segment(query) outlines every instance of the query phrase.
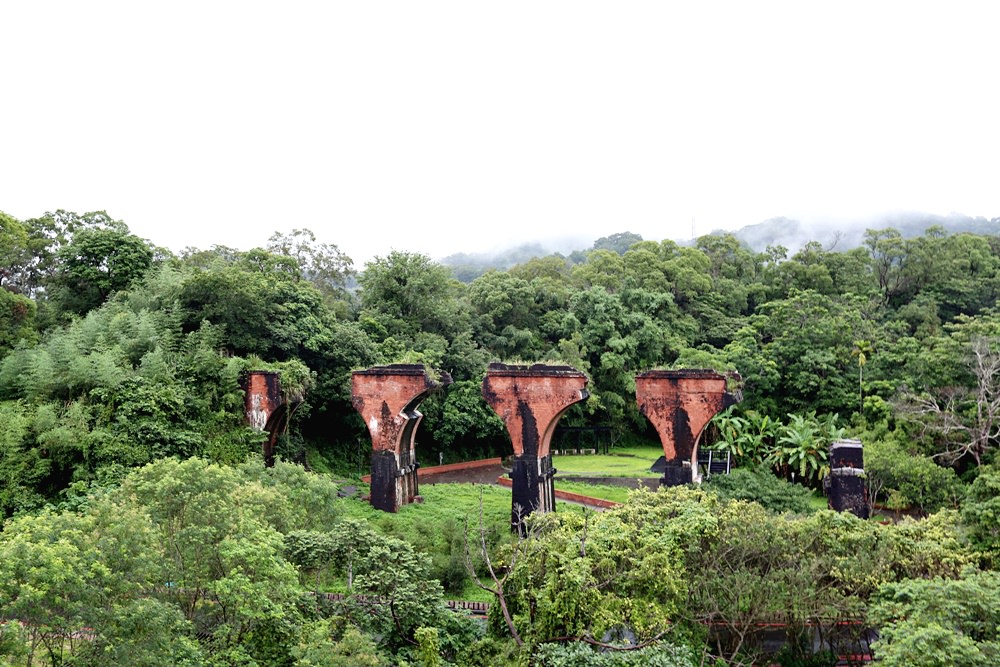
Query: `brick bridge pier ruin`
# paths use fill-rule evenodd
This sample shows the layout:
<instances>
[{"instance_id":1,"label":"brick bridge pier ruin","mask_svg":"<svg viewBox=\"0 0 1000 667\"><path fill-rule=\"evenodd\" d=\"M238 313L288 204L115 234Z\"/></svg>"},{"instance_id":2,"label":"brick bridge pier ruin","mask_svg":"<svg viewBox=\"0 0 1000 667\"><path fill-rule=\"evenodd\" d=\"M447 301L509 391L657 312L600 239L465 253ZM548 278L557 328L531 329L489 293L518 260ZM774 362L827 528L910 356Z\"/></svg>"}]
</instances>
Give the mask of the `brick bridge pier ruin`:
<instances>
[{"instance_id":1,"label":"brick bridge pier ruin","mask_svg":"<svg viewBox=\"0 0 1000 667\"><path fill-rule=\"evenodd\" d=\"M244 391L244 410L247 423L256 430L265 432L267 436L262 451L266 467L273 467L275 459L275 446L280 435L285 432L294 406L302 400L301 396L296 400L289 400L283 393L278 372L257 370L244 373L240 378L240 384Z\"/></svg>"},{"instance_id":2,"label":"brick bridge pier ruin","mask_svg":"<svg viewBox=\"0 0 1000 667\"><path fill-rule=\"evenodd\" d=\"M442 372L439 378L432 378L424 366L417 364L393 364L352 372L352 404L364 420L372 440L370 499L372 506L387 512L397 512L400 507L413 501L419 493L415 444L416 430L423 416L416 408L430 393L441 389L452 382L450 375Z\"/></svg>"},{"instance_id":3,"label":"brick bridge pier ruin","mask_svg":"<svg viewBox=\"0 0 1000 667\"><path fill-rule=\"evenodd\" d=\"M727 391L727 377L710 370L653 370L636 375L636 397L640 412L649 419L658 433L663 447L666 464L663 477L660 481L660 486L678 486L694 481L697 468L697 443L702 431L715 414L738 401L738 396Z\"/></svg>"},{"instance_id":4,"label":"brick bridge pier ruin","mask_svg":"<svg viewBox=\"0 0 1000 667\"><path fill-rule=\"evenodd\" d=\"M550 447L557 420L573 405L586 399L589 395L585 388L587 381L586 376L572 367L538 364L527 366L491 363L481 388L484 399L501 418L511 438L514 453L513 466L510 474L512 482L512 529L524 531L523 519L532 511L547 512L555 509L553 477L556 471L552 466Z\"/></svg>"}]
</instances>

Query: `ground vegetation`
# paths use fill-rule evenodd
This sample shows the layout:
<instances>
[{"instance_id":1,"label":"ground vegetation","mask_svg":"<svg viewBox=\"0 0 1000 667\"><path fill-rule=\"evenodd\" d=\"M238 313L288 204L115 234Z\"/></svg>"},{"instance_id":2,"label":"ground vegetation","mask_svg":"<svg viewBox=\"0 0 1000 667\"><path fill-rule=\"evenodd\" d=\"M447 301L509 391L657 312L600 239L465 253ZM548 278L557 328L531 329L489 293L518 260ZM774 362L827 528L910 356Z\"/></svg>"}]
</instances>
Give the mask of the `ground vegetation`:
<instances>
[{"instance_id":1,"label":"ground vegetation","mask_svg":"<svg viewBox=\"0 0 1000 667\"><path fill-rule=\"evenodd\" d=\"M0 550L0 651L11 664L538 664L702 664L705 659L748 665L765 651L758 624L773 621L787 630L784 661L821 659L811 651L831 620L883 631L873 650L891 664L992 664L996 657L995 569L999 560L997 450L1000 439L1000 241L992 235L933 226L916 235L889 228L869 230L858 247L750 248L732 234L708 235L688 245L621 232L573 254L525 258L508 267L459 277L425 255L397 250L362 267L306 229L277 232L264 248L163 250L106 213L58 211L22 221L0 213ZM423 402L418 449L424 463L508 455L507 435L478 392L488 362L562 362L588 374L590 398L563 415L560 425L603 433L613 455L657 438L635 403L635 374L653 368L707 368L740 374L743 401L714 420L700 444L728 454L741 472L697 489L634 493L605 514L573 510L533 520L522 538L505 530L503 503L472 491L431 497L411 523L374 516L347 491L367 468L368 433L350 404L350 372L402 360L450 373L453 385ZM859 437L866 446L868 498L889 526L835 514L799 501L822 492L833 439ZM240 379L246 370L276 370L297 408L277 441L278 466L265 469L258 459L263 436L246 425ZM486 628L441 607L445 595L466 595L477 576L494 602ZM828 650L864 637L822 636ZM628 468L575 472L636 475ZM437 510L454 495L461 509Z\"/></svg>"}]
</instances>

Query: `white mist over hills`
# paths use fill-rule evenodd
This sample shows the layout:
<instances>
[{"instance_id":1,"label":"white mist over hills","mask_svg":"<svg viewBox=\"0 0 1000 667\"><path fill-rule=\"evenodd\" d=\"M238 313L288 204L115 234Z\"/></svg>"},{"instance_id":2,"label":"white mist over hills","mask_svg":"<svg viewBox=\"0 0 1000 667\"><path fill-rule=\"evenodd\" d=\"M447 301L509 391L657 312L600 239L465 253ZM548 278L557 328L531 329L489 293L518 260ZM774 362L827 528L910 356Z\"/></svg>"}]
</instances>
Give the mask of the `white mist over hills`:
<instances>
[{"instance_id":1,"label":"white mist over hills","mask_svg":"<svg viewBox=\"0 0 1000 667\"><path fill-rule=\"evenodd\" d=\"M896 229L905 237L919 236L932 227L941 227L948 233L970 232L980 234L1000 234L1000 217L989 219L954 213L946 216L915 212L902 212L851 220L834 220L830 218L816 217L804 221L783 217L774 218L733 230L716 229L705 234L720 234L731 233L745 245L758 252L770 246L783 246L791 255L809 242L819 243L826 250L845 251L863 244L866 230ZM628 230L618 230L601 237L570 236L528 241L484 252L473 251L457 253L437 259L446 265L469 270L491 268L505 269L533 258L557 254L569 256L590 250L597 241L625 231L652 241L672 240L680 245L691 245L695 238L660 238Z\"/></svg>"},{"instance_id":2,"label":"white mist over hills","mask_svg":"<svg viewBox=\"0 0 1000 667\"><path fill-rule=\"evenodd\" d=\"M309 228L320 242L335 244L360 266L395 249L439 258L538 242L550 250L584 249L602 236L627 229L649 240L683 239L785 216L821 230L892 209L991 216L1000 214L1000 86L996 86L996 7L987 2L929 3L849 0L823 4L779 0L678 3L647 0L626 3L405 1L284 3L76 1L0 2L2 105L0 131L0 208L21 220L59 209L80 212L102 210L128 224L135 234L176 251L219 244L244 249L264 245L273 232Z\"/></svg>"}]
</instances>

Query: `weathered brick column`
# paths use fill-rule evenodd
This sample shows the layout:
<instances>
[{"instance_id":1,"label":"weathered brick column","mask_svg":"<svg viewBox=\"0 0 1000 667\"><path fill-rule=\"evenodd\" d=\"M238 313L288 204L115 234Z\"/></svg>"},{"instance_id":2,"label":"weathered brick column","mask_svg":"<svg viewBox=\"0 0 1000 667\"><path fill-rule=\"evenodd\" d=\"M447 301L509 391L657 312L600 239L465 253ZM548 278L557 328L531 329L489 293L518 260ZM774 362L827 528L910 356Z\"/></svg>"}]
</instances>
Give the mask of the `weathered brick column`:
<instances>
[{"instance_id":1,"label":"weathered brick column","mask_svg":"<svg viewBox=\"0 0 1000 667\"><path fill-rule=\"evenodd\" d=\"M850 512L861 518L868 519L870 512L864 478L863 459L863 446L860 440L843 439L832 442L830 449L830 465L831 469L828 479L828 505L831 510Z\"/></svg>"},{"instance_id":2,"label":"weathered brick column","mask_svg":"<svg viewBox=\"0 0 1000 667\"><path fill-rule=\"evenodd\" d=\"M371 488L370 501L373 506L384 511L395 512L418 495L417 461L415 454L415 432L423 416L416 408L430 393L451 383L451 376L442 372L440 379L433 379L422 364L398 364L370 368L352 373L352 404L365 421L372 439L373 451L371 459Z\"/></svg>"},{"instance_id":3,"label":"weathered brick column","mask_svg":"<svg viewBox=\"0 0 1000 667\"><path fill-rule=\"evenodd\" d=\"M693 482L696 463L696 446L701 432L715 414L737 401L736 395L727 392L727 380L725 376L710 370L653 370L636 376L636 396L640 412L648 418L660 436L666 462L664 476L660 481L661 486L674 486Z\"/></svg>"},{"instance_id":4,"label":"weathered brick column","mask_svg":"<svg viewBox=\"0 0 1000 667\"><path fill-rule=\"evenodd\" d=\"M274 451L277 439L286 426L289 413L286 400L282 393L279 373L270 371L248 371L241 378L240 383L245 393L245 417L251 428L268 433L263 446L263 454L266 467L274 466Z\"/></svg>"},{"instance_id":5,"label":"weathered brick column","mask_svg":"<svg viewBox=\"0 0 1000 667\"><path fill-rule=\"evenodd\" d=\"M574 404L586 399L589 394L585 389L587 377L572 367L537 364L530 366L522 366L494 363L489 366L482 388L483 397L503 421L511 438L514 452L513 470L510 474L512 481L512 528L523 529L523 518L533 511L549 512L555 509L554 487L552 478L555 473L550 453L551 440L558 419Z\"/></svg>"}]
</instances>

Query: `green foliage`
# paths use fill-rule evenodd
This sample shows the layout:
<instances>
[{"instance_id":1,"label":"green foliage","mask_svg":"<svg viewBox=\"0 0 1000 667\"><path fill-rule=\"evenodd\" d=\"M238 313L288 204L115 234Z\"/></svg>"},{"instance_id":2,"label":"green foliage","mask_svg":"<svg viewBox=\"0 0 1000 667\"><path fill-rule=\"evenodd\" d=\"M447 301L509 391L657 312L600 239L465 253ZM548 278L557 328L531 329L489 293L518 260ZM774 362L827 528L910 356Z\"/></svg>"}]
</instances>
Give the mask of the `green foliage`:
<instances>
[{"instance_id":1,"label":"green foliage","mask_svg":"<svg viewBox=\"0 0 1000 667\"><path fill-rule=\"evenodd\" d=\"M780 428L775 448L770 453L769 462L776 467L791 471L793 480L796 473L803 479L810 481L821 479L829 473L829 448L832 441L840 433L832 426L836 419L835 415L830 419L824 432L823 426L813 418L804 417L800 415L789 415L789 422Z\"/></svg>"},{"instance_id":2,"label":"green foliage","mask_svg":"<svg viewBox=\"0 0 1000 667\"><path fill-rule=\"evenodd\" d=\"M527 538L498 550L496 559L513 567L504 589L515 627L527 645L565 637L593 639L628 631L639 642L664 635L703 646L704 651L725 660L746 660L763 655L759 628L775 622L786 625L790 650L782 659L789 664L824 664L825 657L799 644L809 625L819 619L857 619L882 584L937 573L955 576L976 558L964 542L955 513L942 513L923 520L885 526L825 510L806 515L777 517L757 503L727 500L699 489L674 488L657 492L635 491L625 506L598 514L565 514L533 518ZM491 607L490 630L496 637L506 636L505 625Z\"/></svg>"},{"instance_id":3,"label":"green foliage","mask_svg":"<svg viewBox=\"0 0 1000 667\"><path fill-rule=\"evenodd\" d=\"M224 330L224 344L238 354L255 354L264 358L280 360L319 354L333 342L333 315L324 305L323 296L313 285L303 279L297 263L292 258L257 250L240 254L235 262L194 270L184 280L179 297L185 331L194 331L206 320Z\"/></svg>"},{"instance_id":4,"label":"green foliage","mask_svg":"<svg viewBox=\"0 0 1000 667\"><path fill-rule=\"evenodd\" d=\"M630 627L640 641L655 637L666 630L670 619L676 617L683 603L685 588L675 534L679 527L673 522L659 525L645 517L644 508L631 501L627 506L602 513L561 513L557 516L533 517L528 542L514 547L521 550L520 556L501 551L501 560L517 561L507 585L509 607L514 624L525 641L530 644L562 637L601 637L606 632L624 625ZM491 628L502 628L494 612L495 605L491 609ZM700 514L700 507L684 506L683 510Z\"/></svg>"},{"instance_id":5,"label":"green foliage","mask_svg":"<svg viewBox=\"0 0 1000 667\"><path fill-rule=\"evenodd\" d=\"M781 423L753 410L748 410L741 416L736 414L738 405L733 405L718 413L712 420L710 424L715 430L716 439L709 445L710 449L730 454L736 466L758 465L764 462L775 444Z\"/></svg>"},{"instance_id":6,"label":"green foliage","mask_svg":"<svg viewBox=\"0 0 1000 667\"><path fill-rule=\"evenodd\" d=\"M243 398L237 379L246 362L219 355L220 331L207 323L185 336L175 310L147 310L156 295L139 298L134 292L117 297L63 328L50 330L40 345L18 349L0 361L0 397L22 400L20 411L29 421L29 430L20 432L18 446L10 451L38 459L34 487L39 493L56 492L73 479L99 476L104 467L141 465L163 456L207 455L222 461L241 461L260 446L261 436L244 425ZM312 375L299 360L276 365L289 379L290 390L305 391ZM157 273L152 280L168 291L173 283L171 278Z\"/></svg>"},{"instance_id":7,"label":"green foliage","mask_svg":"<svg viewBox=\"0 0 1000 667\"><path fill-rule=\"evenodd\" d=\"M464 287L452 278L448 270L424 255L394 251L386 257L374 258L359 277L361 307L360 319L374 338L390 350L399 345L419 353L429 366L449 371L457 381L478 376L487 360L473 340L468 309L459 299Z\"/></svg>"},{"instance_id":8,"label":"green foliage","mask_svg":"<svg viewBox=\"0 0 1000 667\"><path fill-rule=\"evenodd\" d=\"M347 613L351 619L372 633L381 636L384 643L394 649L414 640L416 629L426 625L436 625L444 611L441 605L442 590L438 582L428 577L428 559L403 541L390 537L375 536L365 549L357 548L354 566L353 596L349 601Z\"/></svg>"},{"instance_id":9,"label":"green foliage","mask_svg":"<svg viewBox=\"0 0 1000 667\"><path fill-rule=\"evenodd\" d=\"M417 650L416 650L418 662L422 667L439 667L443 664L440 655L440 646L437 627L419 627L414 634L414 638L417 643Z\"/></svg>"},{"instance_id":10,"label":"green foliage","mask_svg":"<svg viewBox=\"0 0 1000 667\"><path fill-rule=\"evenodd\" d=\"M782 370L778 383L778 390L791 410L797 412L811 409L823 413L847 412L857 404L854 379L855 361L851 355L854 340L868 337L861 311L862 303L852 299L834 299L810 290L794 291L787 299L772 301L762 305L753 319L752 324L765 342L759 353ZM741 368L746 378L751 377Z\"/></svg>"},{"instance_id":11,"label":"green foliage","mask_svg":"<svg viewBox=\"0 0 1000 667\"><path fill-rule=\"evenodd\" d=\"M25 662L30 653L30 649L25 638L21 625L17 620L12 621L0 621L0 658L4 659L6 664L20 664Z\"/></svg>"},{"instance_id":12,"label":"green foliage","mask_svg":"<svg viewBox=\"0 0 1000 667\"><path fill-rule=\"evenodd\" d=\"M5 273L8 288L41 301L48 311L50 292L62 292L61 296L80 302L78 296L67 292L73 288L59 282L72 276L65 259L85 278L95 278L93 285L77 285L82 289L106 287L121 288L128 282L128 276L136 277L135 269L150 262L123 222L114 220L103 211L80 214L61 210L28 220L13 226L14 234L0 234L0 248L4 248L3 237L13 244L6 247L11 251L0 264L9 267ZM105 242L113 238L123 239L123 253ZM76 241L79 236L81 240L77 247L81 252L76 253L65 250ZM88 276L85 266L89 260L94 276ZM114 266L114 277L108 270Z\"/></svg>"},{"instance_id":13,"label":"green foliage","mask_svg":"<svg viewBox=\"0 0 1000 667\"><path fill-rule=\"evenodd\" d=\"M377 636L396 662L457 658L470 630L437 608L440 589L403 576L395 589L375 574L377 566L441 582L451 596L469 595L464 553L479 490L424 486L425 503L390 517L336 497L337 485L284 462L267 471L253 458L262 437L245 426L239 373L251 367L280 370L286 395L300 405L282 445L289 455L321 452L326 465L361 472L368 437L350 404L350 370L407 357L453 373L451 390L425 402L419 442L425 460L445 452L451 461L495 454L506 449L506 432L481 397L479 384L488 358L557 359L589 374L591 399L563 416L564 425L613 427L617 443L652 435L634 400L634 373L653 367L707 366L742 371L745 401L717 418L706 437L745 465L766 462L784 477L816 484L825 471L829 441L841 434L834 413L864 433L870 494L928 513L962 502L962 521L945 509L920 520L881 527L824 511L778 519L761 507L727 498L753 497L776 510L798 509L794 494L773 476L743 472L709 483L737 486L725 499L701 490L633 494L625 507L599 515L575 510L538 520L529 539L518 543L508 532L509 494L492 489L484 494L487 546L503 573L514 624L529 643L521 653L502 642L507 625L494 618L480 657L464 654L467 663L529 661L537 643L567 634L595 640L615 631L693 643L705 654L744 661L760 653L755 623L785 621L793 649L779 661L816 661L796 643L810 618L858 618L879 586L911 578L956 577L969 563L996 564L995 403L1000 319L992 310L1000 283L1000 244L990 237L930 230L914 239L894 230L872 231L863 248L834 253L810 242L792 255L778 246L754 253L730 235L702 237L690 247L617 235L601 240L590 253L537 258L461 285L426 257L399 252L373 262L359 277L359 295L350 294L351 260L304 229L273 236L267 250L213 249L153 260L150 247L106 214L57 211L29 221L0 217L0 508L11 520L0 539L7 561L4 607L38 619L5 644L40 661L238 664L386 664L371 637ZM644 475L651 460L566 456L560 470ZM299 597L303 590L343 585L392 601L375 606L358 598L334 610ZM909 627L928 646L953 646L956 657L977 655L948 625ZM965 496L956 473L935 463L952 462L974 482ZM433 645L434 629L439 649L420 656L411 641ZM32 511L57 500L63 511ZM726 633L706 630L705 619L721 624Z\"/></svg>"},{"instance_id":14,"label":"green foliage","mask_svg":"<svg viewBox=\"0 0 1000 667\"><path fill-rule=\"evenodd\" d=\"M37 306L32 300L18 294L0 288L0 360L19 343L27 345L34 343L36 338L35 321Z\"/></svg>"},{"instance_id":15,"label":"green foliage","mask_svg":"<svg viewBox=\"0 0 1000 667\"><path fill-rule=\"evenodd\" d=\"M58 663L75 651L74 641L66 641L87 628L98 628L96 642L103 647L129 619L122 617L139 612L131 600L161 580L160 552L148 517L134 508L115 502L95 501L86 514L46 511L13 519L5 524L0 543L0 603L4 618L21 620L31 656L44 652L49 662ZM183 637L191 628L174 617L147 606L144 610L152 615L143 654L160 663L172 652L183 657L189 645Z\"/></svg>"},{"instance_id":16,"label":"green foliage","mask_svg":"<svg viewBox=\"0 0 1000 667\"><path fill-rule=\"evenodd\" d=\"M30 261L30 255L28 251L28 231L24 224L0 210L0 290L4 291L19 292L23 288L19 283L19 270Z\"/></svg>"},{"instance_id":17,"label":"green foliage","mask_svg":"<svg viewBox=\"0 0 1000 667\"><path fill-rule=\"evenodd\" d=\"M440 409L435 409L432 401L426 401L421 410L425 415L426 428L434 433L436 442L450 460L485 458L509 447L507 433L499 417L482 398L482 378L475 380L460 380L449 386L446 393L440 399ZM431 457L435 448L430 448Z\"/></svg>"},{"instance_id":18,"label":"green foliage","mask_svg":"<svg viewBox=\"0 0 1000 667\"><path fill-rule=\"evenodd\" d=\"M951 580L941 578L908 580L883 586L869 614L870 621L879 629L879 639L872 648L881 663L890 666L981 666L994 665L1000 657L1000 575L995 572L966 571L961 579Z\"/></svg>"},{"instance_id":19,"label":"green foliage","mask_svg":"<svg viewBox=\"0 0 1000 667\"><path fill-rule=\"evenodd\" d=\"M15 512L34 508L42 504L43 498L38 491L38 486L48 473L50 462L42 456L38 449L30 446L31 424L30 412L21 402L0 402L0 424L4 425L0 430L0 476L5 481L0 488L0 512L4 516L9 516Z\"/></svg>"},{"instance_id":20,"label":"green foliage","mask_svg":"<svg viewBox=\"0 0 1000 667\"><path fill-rule=\"evenodd\" d=\"M92 228L81 230L74 235L71 242L59 249L57 256L60 264L52 283L56 300L64 312L83 315L103 303L111 294L127 288L142 277L152 264L153 252L146 242L124 230Z\"/></svg>"},{"instance_id":21,"label":"green foliage","mask_svg":"<svg viewBox=\"0 0 1000 667\"><path fill-rule=\"evenodd\" d=\"M698 663L688 648L667 643L654 644L640 648L618 647L602 650L582 642L573 642L564 644L551 643L540 645L533 655L534 664L541 667L693 667Z\"/></svg>"},{"instance_id":22,"label":"green foliage","mask_svg":"<svg viewBox=\"0 0 1000 667\"><path fill-rule=\"evenodd\" d=\"M789 512L803 515L813 510L810 501L812 494L808 489L779 478L769 471L756 468L734 468L729 475L713 475L704 482L703 486L726 500L744 500L758 503L770 511L777 513Z\"/></svg>"},{"instance_id":23,"label":"green foliage","mask_svg":"<svg viewBox=\"0 0 1000 667\"><path fill-rule=\"evenodd\" d=\"M259 455L247 459L235 467L246 481L259 485L266 491L277 494L280 498L279 502L270 505L260 516L281 533L287 533L294 530L328 530L339 521L337 504L339 484L328 477L307 471L300 465L277 459L272 467L265 467Z\"/></svg>"},{"instance_id":24,"label":"green foliage","mask_svg":"<svg viewBox=\"0 0 1000 667\"><path fill-rule=\"evenodd\" d=\"M805 483L814 483L829 474L829 449L832 442L842 437L844 430L837 426L837 415L818 417L813 413L806 415L788 414L788 423L783 423L750 409L742 416L737 415L737 406L733 406L714 416L711 423L714 429L715 440L708 445L713 450L730 453L737 465L756 467L765 464L772 467L784 476L794 479L796 475Z\"/></svg>"},{"instance_id":25,"label":"green foliage","mask_svg":"<svg viewBox=\"0 0 1000 667\"><path fill-rule=\"evenodd\" d=\"M912 508L923 514L931 513L946 507L955 507L961 494L961 485L953 469L941 466L925 456L909 453L893 440L871 439L864 442L864 457L865 481L872 504L883 495L888 508L896 510Z\"/></svg>"},{"instance_id":26,"label":"green foliage","mask_svg":"<svg viewBox=\"0 0 1000 667\"><path fill-rule=\"evenodd\" d=\"M506 272L490 271L474 280L468 287L468 299L477 318L474 327L477 339L498 358L536 359L543 351L538 329L539 318L543 314L536 301L535 289L529 281Z\"/></svg>"},{"instance_id":27,"label":"green foliage","mask_svg":"<svg viewBox=\"0 0 1000 667\"><path fill-rule=\"evenodd\" d=\"M295 598L297 577L293 566L282 558L282 537L266 519L276 514L275 506L288 501L274 490L243 480L236 469L226 468L197 459L182 461L165 459L133 472L124 482L119 493L122 497L144 509L152 521L165 550L165 580L170 582L165 596L183 611L186 618L208 629L212 636L213 650L226 651L241 645L247 636L286 617Z\"/></svg>"},{"instance_id":28,"label":"green foliage","mask_svg":"<svg viewBox=\"0 0 1000 667\"><path fill-rule=\"evenodd\" d=\"M381 654L372 638L357 628L352 626L346 629L339 640L334 640L331 636L330 622L321 620L306 625L303 630L303 636L299 644L290 651L295 660L295 667L385 667L389 664Z\"/></svg>"},{"instance_id":29,"label":"green foliage","mask_svg":"<svg viewBox=\"0 0 1000 667\"><path fill-rule=\"evenodd\" d=\"M961 514L964 522L969 528L970 538L976 546L982 550L991 564L995 567L1000 561L1000 470L995 465L981 469L980 473L969 488L961 509Z\"/></svg>"},{"instance_id":30,"label":"green foliage","mask_svg":"<svg viewBox=\"0 0 1000 667\"><path fill-rule=\"evenodd\" d=\"M307 229L293 229L291 233L284 234L276 231L268 240L267 251L293 258L298 264L301 274L317 288L323 296L326 303L339 315L346 315L349 298L347 291L347 283L355 274L352 260L335 245L317 242L314 233Z\"/></svg>"},{"instance_id":31,"label":"green foliage","mask_svg":"<svg viewBox=\"0 0 1000 667\"><path fill-rule=\"evenodd\" d=\"M110 616L97 627L94 639L88 643L84 643L73 657L72 664L99 667L110 665L145 667L155 667L165 664L194 667L202 664L203 656L201 648L191 634L191 625L183 616L178 608L154 599L140 598L130 600L112 607Z\"/></svg>"}]
</instances>

